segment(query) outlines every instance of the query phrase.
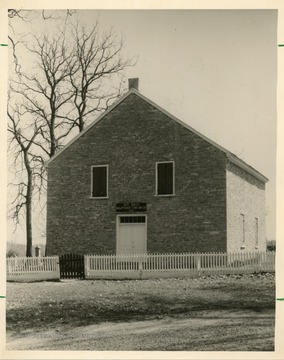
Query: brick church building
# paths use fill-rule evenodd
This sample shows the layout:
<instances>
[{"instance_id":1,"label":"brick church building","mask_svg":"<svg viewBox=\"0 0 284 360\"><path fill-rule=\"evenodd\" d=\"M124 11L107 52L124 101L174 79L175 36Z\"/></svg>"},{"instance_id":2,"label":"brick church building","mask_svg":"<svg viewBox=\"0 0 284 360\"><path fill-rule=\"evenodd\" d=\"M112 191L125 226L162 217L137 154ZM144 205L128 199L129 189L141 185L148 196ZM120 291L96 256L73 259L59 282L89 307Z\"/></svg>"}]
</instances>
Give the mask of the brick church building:
<instances>
[{"instance_id":1,"label":"brick church building","mask_svg":"<svg viewBox=\"0 0 284 360\"><path fill-rule=\"evenodd\" d=\"M130 88L128 92L53 157L48 162L47 225L47 241L46 256L68 253L91 254L194 252L264 251L266 247L265 220L265 185L267 178L230 152L196 131L142 95L138 90L138 79L129 79Z\"/></svg>"}]
</instances>

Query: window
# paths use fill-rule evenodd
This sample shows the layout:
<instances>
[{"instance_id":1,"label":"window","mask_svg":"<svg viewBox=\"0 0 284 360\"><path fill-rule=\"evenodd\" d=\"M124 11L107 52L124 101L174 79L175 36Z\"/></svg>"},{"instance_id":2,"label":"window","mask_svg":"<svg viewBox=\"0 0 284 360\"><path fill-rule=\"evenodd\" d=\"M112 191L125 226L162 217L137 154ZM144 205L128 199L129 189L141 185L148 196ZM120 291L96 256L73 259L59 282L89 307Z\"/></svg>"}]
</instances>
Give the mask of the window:
<instances>
[{"instance_id":1,"label":"window","mask_svg":"<svg viewBox=\"0 0 284 360\"><path fill-rule=\"evenodd\" d=\"M255 244L257 247L258 243L258 218L255 218Z\"/></svg>"},{"instance_id":2,"label":"window","mask_svg":"<svg viewBox=\"0 0 284 360\"><path fill-rule=\"evenodd\" d=\"M156 165L156 195L174 195L174 162L170 161L172 162L157 162Z\"/></svg>"},{"instance_id":3,"label":"window","mask_svg":"<svg viewBox=\"0 0 284 360\"><path fill-rule=\"evenodd\" d=\"M120 223L145 223L145 216L121 216L120 219Z\"/></svg>"},{"instance_id":4,"label":"window","mask_svg":"<svg viewBox=\"0 0 284 360\"><path fill-rule=\"evenodd\" d=\"M107 198L108 196L108 166L106 165L101 165L99 166L92 166L91 179L91 196L94 198Z\"/></svg>"},{"instance_id":5,"label":"window","mask_svg":"<svg viewBox=\"0 0 284 360\"><path fill-rule=\"evenodd\" d=\"M245 215L243 214L241 214L241 219L242 225L241 223L242 229L242 241L244 245L245 242Z\"/></svg>"}]
</instances>

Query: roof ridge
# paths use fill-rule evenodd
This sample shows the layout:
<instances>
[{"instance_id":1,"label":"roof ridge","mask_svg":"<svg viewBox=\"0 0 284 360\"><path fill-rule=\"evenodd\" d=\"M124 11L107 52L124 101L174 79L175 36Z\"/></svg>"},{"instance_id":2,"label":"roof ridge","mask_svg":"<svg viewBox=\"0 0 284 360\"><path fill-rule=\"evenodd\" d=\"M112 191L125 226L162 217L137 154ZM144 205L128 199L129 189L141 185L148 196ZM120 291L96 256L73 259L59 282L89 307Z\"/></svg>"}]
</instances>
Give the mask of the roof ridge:
<instances>
[{"instance_id":1,"label":"roof ridge","mask_svg":"<svg viewBox=\"0 0 284 360\"><path fill-rule=\"evenodd\" d=\"M206 141L223 152L227 155L227 159L251 174L263 182L267 182L269 180L266 177L244 161L228 150L215 142L179 119L167 111L145 96L141 94L138 90L132 88L123 95L123 96L116 101L105 111L96 119L87 126L83 131L78 134L72 139L59 151L45 163L45 167L63 152L80 137L87 132L117 106L123 102L130 94L135 94L152 106L163 113L167 116Z\"/></svg>"}]
</instances>

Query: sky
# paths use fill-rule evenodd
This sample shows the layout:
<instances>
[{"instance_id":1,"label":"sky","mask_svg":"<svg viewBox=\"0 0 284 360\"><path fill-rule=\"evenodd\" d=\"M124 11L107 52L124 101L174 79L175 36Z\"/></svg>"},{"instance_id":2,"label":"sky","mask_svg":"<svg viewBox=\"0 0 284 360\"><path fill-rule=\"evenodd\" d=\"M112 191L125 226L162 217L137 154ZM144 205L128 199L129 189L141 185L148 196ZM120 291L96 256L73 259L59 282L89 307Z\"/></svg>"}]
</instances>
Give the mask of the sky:
<instances>
[{"instance_id":1,"label":"sky","mask_svg":"<svg viewBox=\"0 0 284 360\"><path fill-rule=\"evenodd\" d=\"M85 24L92 24L98 19L102 31L111 28L118 35L122 34L125 40L124 55L130 57L137 57L137 65L126 70L126 78L139 77L139 91L144 95L175 116L212 140L232 152L267 177L269 181L266 186L267 224L267 239L275 239L276 199L275 191L276 179L277 53L277 10L271 10L103 10L99 11L91 10L77 10L77 14ZM18 33L29 31L49 31L51 25L41 20L32 24L17 24ZM13 223L8 221L8 240L20 243L26 242L21 227L15 234ZM34 243L43 241L37 236Z\"/></svg>"}]
</instances>

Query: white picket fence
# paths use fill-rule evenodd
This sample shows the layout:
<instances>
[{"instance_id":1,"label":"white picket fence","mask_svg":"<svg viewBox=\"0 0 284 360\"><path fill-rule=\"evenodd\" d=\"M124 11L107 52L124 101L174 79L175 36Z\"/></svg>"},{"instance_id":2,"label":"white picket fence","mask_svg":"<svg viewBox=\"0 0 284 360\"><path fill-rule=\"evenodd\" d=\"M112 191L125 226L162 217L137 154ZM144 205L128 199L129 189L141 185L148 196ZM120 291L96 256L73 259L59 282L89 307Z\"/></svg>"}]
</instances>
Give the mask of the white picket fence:
<instances>
[{"instance_id":1,"label":"white picket fence","mask_svg":"<svg viewBox=\"0 0 284 360\"><path fill-rule=\"evenodd\" d=\"M275 252L241 252L237 253L176 253L154 254L114 255L84 255L85 279L138 279L188 277L196 277L204 275L227 274L239 274L263 272L275 272ZM6 259L7 273L7 281L27 281L56 280L60 279L59 256L51 257L18 257Z\"/></svg>"},{"instance_id":2,"label":"white picket fence","mask_svg":"<svg viewBox=\"0 0 284 360\"><path fill-rule=\"evenodd\" d=\"M85 255L85 277L88 279L138 279L176 277L196 277L204 275L227 274L240 274L262 272L275 272L275 252L240 252L238 253L189 253L145 254L123 255Z\"/></svg>"},{"instance_id":3,"label":"white picket fence","mask_svg":"<svg viewBox=\"0 0 284 360\"><path fill-rule=\"evenodd\" d=\"M54 256L52 257L18 257L10 258L6 259L6 271L7 281L28 281L51 280L57 280L60 278L59 263L59 256Z\"/></svg>"}]
</instances>

